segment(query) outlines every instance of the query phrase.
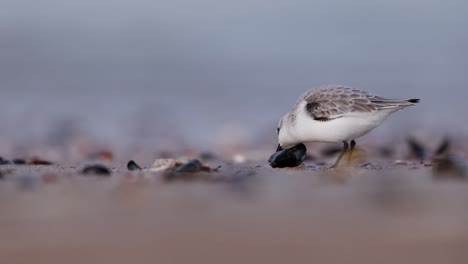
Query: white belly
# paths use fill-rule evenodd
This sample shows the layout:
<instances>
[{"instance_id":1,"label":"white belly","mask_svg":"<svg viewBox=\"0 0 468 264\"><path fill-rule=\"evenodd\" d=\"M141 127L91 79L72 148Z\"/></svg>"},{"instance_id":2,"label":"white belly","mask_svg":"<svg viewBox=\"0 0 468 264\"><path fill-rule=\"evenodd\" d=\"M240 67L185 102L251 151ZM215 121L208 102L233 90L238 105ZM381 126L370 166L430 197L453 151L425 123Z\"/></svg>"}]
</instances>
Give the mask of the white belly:
<instances>
[{"instance_id":1,"label":"white belly","mask_svg":"<svg viewBox=\"0 0 468 264\"><path fill-rule=\"evenodd\" d=\"M313 141L328 142L339 142L353 140L367 133L382 123L393 111L380 111L369 113L355 113L332 120L328 121L320 121L314 120L305 112L303 111L298 113L296 121L290 132L291 136L297 140L297 142L309 142Z\"/></svg>"}]
</instances>

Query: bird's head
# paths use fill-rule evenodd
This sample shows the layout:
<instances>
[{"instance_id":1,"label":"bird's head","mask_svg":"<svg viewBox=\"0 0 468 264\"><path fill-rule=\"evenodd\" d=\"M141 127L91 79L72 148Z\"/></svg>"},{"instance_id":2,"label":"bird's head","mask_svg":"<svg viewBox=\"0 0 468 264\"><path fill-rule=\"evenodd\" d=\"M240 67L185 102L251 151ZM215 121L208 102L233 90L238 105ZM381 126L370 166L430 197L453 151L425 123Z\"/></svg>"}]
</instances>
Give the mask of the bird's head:
<instances>
[{"instance_id":1,"label":"bird's head","mask_svg":"<svg viewBox=\"0 0 468 264\"><path fill-rule=\"evenodd\" d=\"M281 118L279 122L276 130L278 138L278 142L279 142L277 151L279 151L283 149L294 145L301 142L296 142L291 136L290 130L291 126L291 121L290 114L287 114Z\"/></svg>"}]
</instances>

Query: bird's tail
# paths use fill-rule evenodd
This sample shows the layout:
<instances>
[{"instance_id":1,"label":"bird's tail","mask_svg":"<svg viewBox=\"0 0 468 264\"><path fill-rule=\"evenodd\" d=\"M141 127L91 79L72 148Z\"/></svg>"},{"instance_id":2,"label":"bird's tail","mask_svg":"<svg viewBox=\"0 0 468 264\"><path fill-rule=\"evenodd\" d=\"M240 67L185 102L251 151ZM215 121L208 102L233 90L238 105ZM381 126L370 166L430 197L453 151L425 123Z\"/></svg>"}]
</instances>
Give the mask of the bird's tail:
<instances>
[{"instance_id":1,"label":"bird's tail","mask_svg":"<svg viewBox=\"0 0 468 264\"><path fill-rule=\"evenodd\" d=\"M406 100L390 99L386 99L380 98L375 100L371 100L371 102L378 106L379 109L393 109L397 110L405 108L411 106L413 106L420 102L420 99L410 99Z\"/></svg>"}]
</instances>

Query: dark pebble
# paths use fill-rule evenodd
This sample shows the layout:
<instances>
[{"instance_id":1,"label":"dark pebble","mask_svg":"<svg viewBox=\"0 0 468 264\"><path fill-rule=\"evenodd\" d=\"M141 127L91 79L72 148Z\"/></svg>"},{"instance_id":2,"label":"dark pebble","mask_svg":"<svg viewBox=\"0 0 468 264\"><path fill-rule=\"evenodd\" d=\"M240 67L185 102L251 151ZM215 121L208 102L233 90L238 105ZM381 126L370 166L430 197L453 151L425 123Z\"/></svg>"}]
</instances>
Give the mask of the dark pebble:
<instances>
[{"instance_id":1,"label":"dark pebble","mask_svg":"<svg viewBox=\"0 0 468 264\"><path fill-rule=\"evenodd\" d=\"M4 157L0 157L0 165L7 165L12 164L12 162L3 158Z\"/></svg>"},{"instance_id":2,"label":"dark pebble","mask_svg":"<svg viewBox=\"0 0 468 264\"><path fill-rule=\"evenodd\" d=\"M304 161L306 154L307 150L305 145L301 143L293 147L278 151L271 156L268 161L270 165L274 168L292 167L296 167L300 165Z\"/></svg>"},{"instance_id":3,"label":"dark pebble","mask_svg":"<svg viewBox=\"0 0 468 264\"><path fill-rule=\"evenodd\" d=\"M175 169L175 172L192 173L198 172L202 171L204 166L203 165L199 160L191 160L179 166Z\"/></svg>"},{"instance_id":4,"label":"dark pebble","mask_svg":"<svg viewBox=\"0 0 468 264\"><path fill-rule=\"evenodd\" d=\"M26 164L26 160L22 159L13 159L13 163L16 165L24 165Z\"/></svg>"},{"instance_id":5,"label":"dark pebble","mask_svg":"<svg viewBox=\"0 0 468 264\"><path fill-rule=\"evenodd\" d=\"M127 168L129 171L142 170L142 169L138 164L137 165L135 161L131 160L127 163Z\"/></svg>"},{"instance_id":6,"label":"dark pebble","mask_svg":"<svg viewBox=\"0 0 468 264\"><path fill-rule=\"evenodd\" d=\"M89 175L91 174L105 176L110 176L111 174L111 170L106 167L102 165L97 164L95 165L86 166L81 172L82 174Z\"/></svg>"}]
</instances>

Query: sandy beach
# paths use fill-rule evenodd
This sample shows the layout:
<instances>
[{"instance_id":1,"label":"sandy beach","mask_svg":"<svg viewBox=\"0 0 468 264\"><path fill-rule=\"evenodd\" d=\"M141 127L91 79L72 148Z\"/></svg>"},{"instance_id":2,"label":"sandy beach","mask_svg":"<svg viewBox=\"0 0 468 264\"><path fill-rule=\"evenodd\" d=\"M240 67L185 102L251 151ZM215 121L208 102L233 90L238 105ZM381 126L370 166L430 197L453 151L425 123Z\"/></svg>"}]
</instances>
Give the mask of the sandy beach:
<instances>
[{"instance_id":1,"label":"sandy beach","mask_svg":"<svg viewBox=\"0 0 468 264\"><path fill-rule=\"evenodd\" d=\"M449 176L437 178L433 167L415 162L381 162L371 166L366 164L330 169L310 161L297 168L273 169L264 161L249 161L238 163L216 159L206 163L212 167L220 166L218 171L196 173L192 176L168 181L163 172L135 171L129 172L124 164L104 163L112 170L110 175L84 175L80 172L85 165L6 165L0 166L4 176L0 183L0 206L3 212L0 217L0 262L23 263L115 263L144 262L150 259L158 263L283 263L287 262L302 263L319 262L336 263L465 263L468 259L468 211L465 206L468 196L468 183L466 179Z\"/></svg>"}]
</instances>

